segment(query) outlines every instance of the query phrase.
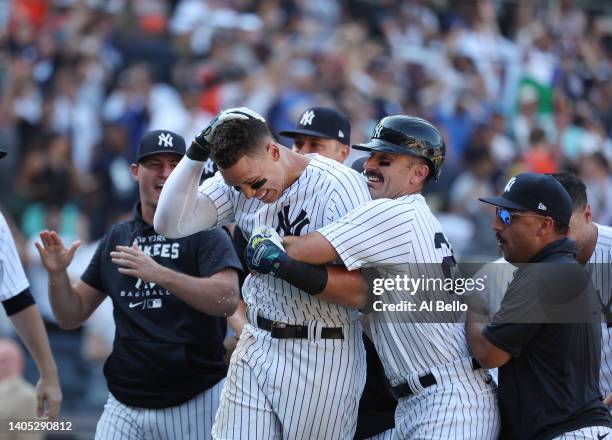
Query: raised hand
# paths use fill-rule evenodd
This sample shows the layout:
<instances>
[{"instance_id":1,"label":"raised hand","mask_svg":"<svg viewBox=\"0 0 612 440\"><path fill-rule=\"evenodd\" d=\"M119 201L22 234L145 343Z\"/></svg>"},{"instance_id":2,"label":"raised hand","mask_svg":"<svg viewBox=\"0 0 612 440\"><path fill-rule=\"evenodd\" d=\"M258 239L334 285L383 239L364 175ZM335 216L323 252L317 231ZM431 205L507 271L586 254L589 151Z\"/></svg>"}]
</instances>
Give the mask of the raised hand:
<instances>
[{"instance_id":1,"label":"raised hand","mask_svg":"<svg viewBox=\"0 0 612 440\"><path fill-rule=\"evenodd\" d=\"M72 260L76 251L81 244L81 242L77 240L68 248L65 247L62 240L57 232L53 231L45 230L40 233L42 245L36 241L35 245L40 255L42 263L47 271L51 273L64 271L68 267Z\"/></svg>"},{"instance_id":2,"label":"raised hand","mask_svg":"<svg viewBox=\"0 0 612 440\"><path fill-rule=\"evenodd\" d=\"M212 119L208 126L203 130L197 134L187 152L187 156L193 160L204 161L208 159L210 152L210 148L215 130L225 122L232 120L239 120L256 119L266 123L264 118L256 112L246 107L240 107L236 108L232 108L221 111L216 117Z\"/></svg>"}]
</instances>

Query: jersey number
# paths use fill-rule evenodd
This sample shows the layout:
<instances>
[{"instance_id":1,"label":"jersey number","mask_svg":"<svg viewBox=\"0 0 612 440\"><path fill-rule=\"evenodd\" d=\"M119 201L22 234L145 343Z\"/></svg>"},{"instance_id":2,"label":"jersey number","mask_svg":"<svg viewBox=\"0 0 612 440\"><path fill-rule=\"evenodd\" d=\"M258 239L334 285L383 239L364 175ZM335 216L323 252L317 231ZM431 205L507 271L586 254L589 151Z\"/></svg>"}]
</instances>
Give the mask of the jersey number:
<instances>
[{"instance_id":1,"label":"jersey number","mask_svg":"<svg viewBox=\"0 0 612 440\"><path fill-rule=\"evenodd\" d=\"M456 266L456 261L453 255L443 257L441 267L442 265L442 270L445 277L449 278L453 277L453 270ZM439 232L434 235L434 241L436 249L440 249L443 244L453 252L443 233Z\"/></svg>"}]
</instances>

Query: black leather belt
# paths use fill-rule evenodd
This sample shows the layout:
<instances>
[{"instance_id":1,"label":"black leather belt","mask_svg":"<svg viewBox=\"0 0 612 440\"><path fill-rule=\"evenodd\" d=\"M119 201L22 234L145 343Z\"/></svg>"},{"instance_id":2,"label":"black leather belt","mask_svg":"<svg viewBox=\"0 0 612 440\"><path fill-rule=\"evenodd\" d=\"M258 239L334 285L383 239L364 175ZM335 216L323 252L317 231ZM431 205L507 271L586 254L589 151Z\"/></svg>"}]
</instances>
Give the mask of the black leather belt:
<instances>
[{"instance_id":1,"label":"black leather belt","mask_svg":"<svg viewBox=\"0 0 612 440\"><path fill-rule=\"evenodd\" d=\"M270 332L272 338L279 339L308 339L308 326L298 325L292 325L280 322L270 320L264 317L258 316L256 326L259 328ZM323 327L321 331L321 339L344 339L343 334L343 329L340 327Z\"/></svg>"},{"instance_id":2,"label":"black leather belt","mask_svg":"<svg viewBox=\"0 0 612 440\"><path fill-rule=\"evenodd\" d=\"M391 391L394 396L398 400L402 398L407 397L415 393L407 382L405 382L392 387ZM432 373L428 373L418 378L419 382L423 388L426 388L437 384L436 378ZM478 362L475 358L471 358L472 365L472 369L475 370L482 368Z\"/></svg>"}]
</instances>

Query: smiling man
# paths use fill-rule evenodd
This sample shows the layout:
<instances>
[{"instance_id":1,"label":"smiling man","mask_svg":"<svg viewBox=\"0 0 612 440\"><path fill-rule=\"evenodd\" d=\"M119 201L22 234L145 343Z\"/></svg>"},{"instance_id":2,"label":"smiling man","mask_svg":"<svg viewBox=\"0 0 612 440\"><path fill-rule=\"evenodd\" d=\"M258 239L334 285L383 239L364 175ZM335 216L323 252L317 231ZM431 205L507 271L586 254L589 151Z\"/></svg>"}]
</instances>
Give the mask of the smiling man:
<instances>
[{"instance_id":1,"label":"smiling man","mask_svg":"<svg viewBox=\"0 0 612 440\"><path fill-rule=\"evenodd\" d=\"M56 231L41 232L42 245L37 244L43 264L49 273L49 295L52 308L60 327L67 329L77 328L85 321L108 295L113 303L116 328L113 350L105 364L104 371L110 392L108 400L96 430L96 439L102 440L118 438L148 438L156 431L163 438L209 439L226 371L223 342L226 329L225 317L234 313L238 300L238 271L242 268L228 235L220 229L203 232L181 239L171 239L160 234L152 225L161 190L171 172L185 153L185 142L181 136L166 130L155 130L146 134L140 142L136 162L130 165L131 176L138 182L140 201L135 205L133 219L114 225L101 240L89 265L79 281L72 286L65 271L80 243L76 242L67 250Z\"/></svg>"},{"instance_id":2,"label":"smiling man","mask_svg":"<svg viewBox=\"0 0 612 440\"><path fill-rule=\"evenodd\" d=\"M369 142L353 146L371 153L364 166L369 190L374 200L356 208L338 220L303 237L285 237L286 254L270 232L270 237L260 236L252 238L247 249L247 259L250 268L261 273L271 273L287 281L295 271L308 272L312 284L313 278L323 274L317 297L330 303L365 308L371 299L373 281L384 281L383 302L393 306L416 298L393 282L397 278L428 279L437 280L448 278L455 263L452 249L439 223L430 210L421 192L427 181L438 179L445 154L445 143L437 128L426 120L408 115L397 115L384 118L378 123ZM495 390L490 377L470 356L461 314L393 312L370 313L370 326L374 342L398 402L395 417L395 430L384 434L388 437L406 439L472 439L491 440L497 438L499 423ZM422 289L414 293L419 300L440 299L449 297ZM339 259L344 263L347 269L334 266L313 266L327 264ZM305 280L292 278L290 282L300 285ZM368 288L361 274L371 284Z\"/></svg>"},{"instance_id":3,"label":"smiling man","mask_svg":"<svg viewBox=\"0 0 612 440\"><path fill-rule=\"evenodd\" d=\"M502 420L501 439L586 439L603 438L612 434L612 420L601 400L599 381L601 346L600 305L596 292L590 286L590 276L576 260L576 244L567 238L572 210L572 199L562 185L551 175L524 173L509 179L502 196L479 199L496 207L496 217L492 226L505 260L518 267L506 291L499 310L488 324L481 323L477 314L469 311L466 325L469 345L476 359L485 367L499 367L499 403Z\"/></svg>"},{"instance_id":4,"label":"smiling man","mask_svg":"<svg viewBox=\"0 0 612 440\"><path fill-rule=\"evenodd\" d=\"M359 312L353 308L328 304L313 295L321 290L319 276L308 271L292 271L291 276L313 281L298 287L269 275L251 274L246 278L242 291L250 324L244 327L232 359L213 433L214 438L268 439L282 438L350 439L354 436L358 404L365 380L365 358ZM248 238L259 225L271 225L282 236L306 234L331 222L370 199L364 179L355 171L321 155L304 156L282 146L275 141L264 119L247 107L222 111L195 140L164 186L155 218L155 227L170 237L183 236L219 225L235 222ZM220 172L197 187L200 174L210 154Z\"/></svg>"}]
</instances>

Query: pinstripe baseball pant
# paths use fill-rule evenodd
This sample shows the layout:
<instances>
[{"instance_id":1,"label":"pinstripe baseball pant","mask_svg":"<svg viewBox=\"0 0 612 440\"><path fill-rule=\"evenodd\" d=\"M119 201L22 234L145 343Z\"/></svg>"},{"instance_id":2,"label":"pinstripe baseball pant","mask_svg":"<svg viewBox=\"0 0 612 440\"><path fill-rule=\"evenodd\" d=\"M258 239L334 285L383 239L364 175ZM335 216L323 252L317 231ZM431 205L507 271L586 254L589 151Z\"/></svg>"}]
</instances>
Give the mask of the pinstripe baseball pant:
<instances>
[{"instance_id":1,"label":"pinstripe baseball pant","mask_svg":"<svg viewBox=\"0 0 612 440\"><path fill-rule=\"evenodd\" d=\"M206 440L211 438L211 431L221 392L225 380L221 380L219 383L179 406L159 409L152 409L131 407L123 404L110 394L101 417L97 425L95 440L102 440L192 440Z\"/></svg>"},{"instance_id":2,"label":"pinstripe baseball pant","mask_svg":"<svg viewBox=\"0 0 612 440\"><path fill-rule=\"evenodd\" d=\"M395 417L394 439L463 440L497 440L500 427L500 418L497 403L497 389L488 373L481 369L471 372L471 363L469 359L431 369L439 384L422 389L414 395L399 400ZM409 382L416 384L415 379Z\"/></svg>"},{"instance_id":3,"label":"pinstripe baseball pant","mask_svg":"<svg viewBox=\"0 0 612 440\"><path fill-rule=\"evenodd\" d=\"M268 331L246 325L233 355L213 430L213 439L251 439L255 440L272 439L352 439L356 428L358 404L365 382L365 352L362 341L361 325L344 325L345 339L273 339Z\"/></svg>"}]
</instances>

